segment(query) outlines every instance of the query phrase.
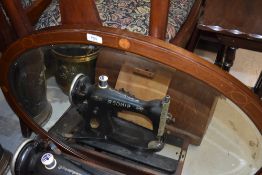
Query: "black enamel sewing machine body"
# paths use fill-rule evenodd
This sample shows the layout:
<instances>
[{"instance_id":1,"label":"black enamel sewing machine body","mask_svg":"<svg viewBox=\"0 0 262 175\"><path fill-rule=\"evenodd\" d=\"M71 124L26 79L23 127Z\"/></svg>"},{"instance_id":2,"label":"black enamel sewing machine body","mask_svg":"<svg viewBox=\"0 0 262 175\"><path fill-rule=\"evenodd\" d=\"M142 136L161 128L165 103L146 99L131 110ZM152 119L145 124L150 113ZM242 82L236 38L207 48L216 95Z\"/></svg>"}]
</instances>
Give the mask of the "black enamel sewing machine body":
<instances>
[{"instance_id":1,"label":"black enamel sewing machine body","mask_svg":"<svg viewBox=\"0 0 262 175\"><path fill-rule=\"evenodd\" d=\"M85 123L86 135L95 139L109 139L137 149L150 150L160 150L164 147L165 128L168 117L168 111L170 99L168 95L162 100L144 101L136 98L123 90L119 91L111 88L107 83L108 76L100 76L98 85L91 85L88 77L80 74L74 79L70 92L70 100L72 104L76 105L80 114L84 117ZM136 125L127 123L116 117L117 113L123 111L130 111L148 116L152 122L153 130L151 134L143 135L144 132L139 133Z\"/></svg>"},{"instance_id":2,"label":"black enamel sewing machine body","mask_svg":"<svg viewBox=\"0 0 262 175\"><path fill-rule=\"evenodd\" d=\"M178 164L181 152L177 153L176 159L160 155L158 152L165 148L166 144L175 146L180 151L183 144L183 139L172 136L168 136L166 132L166 124L171 121L171 114L168 112L170 100L169 95L163 98L150 101L146 101L139 99L122 89L118 90L111 88L107 83L108 76L100 76L98 84L91 84L88 77L82 74L78 74L74 79L70 89L69 98L71 106L49 132L59 138L65 141L69 144L76 144L85 147L91 147L97 150L120 157L123 159L151 167L158 170L163 171L170 174L174 173ZM134 123L118 117L118 112L127 111L147 116L152 124L152 130L143 127Z\"/></svg>"}]
</instances>

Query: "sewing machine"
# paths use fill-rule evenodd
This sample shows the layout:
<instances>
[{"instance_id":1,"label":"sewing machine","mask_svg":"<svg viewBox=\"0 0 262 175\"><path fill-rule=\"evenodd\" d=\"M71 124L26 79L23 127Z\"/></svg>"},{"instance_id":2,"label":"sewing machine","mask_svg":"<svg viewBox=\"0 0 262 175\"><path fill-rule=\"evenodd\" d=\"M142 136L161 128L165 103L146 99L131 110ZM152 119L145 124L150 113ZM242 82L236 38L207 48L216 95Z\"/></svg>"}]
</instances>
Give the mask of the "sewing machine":
<instances>
[{"instance_id":1,"label":"sewing machine","mask_svg":"<svg viewBox=\"0 0 262 175\"><path fill-rule=\"evenodd\" d=\"M66 122L61 121L65 118L69 119L73 123L72 116L76 121L78 116L74 114L67 115L75 109L84 121L84 125L77 125L76 130L69 139L72 139L80 145L87 145L105 152L117 155L127 160L145 164L163 172L164 171L173 174L176 170L180 156L176 159L172 159L155 153L164 149L165 145L168 141L165 127L167 122L171 122L172 115L168 113L170 100L170 96L165 96L163 99L146 101L139 99L122 89L118 90L112 88L107 84L108 77L104 75L100 76L98 84L92 84L88 76L79 73L74 79L70 88L69 99L72 105L68 110L51 130L51 133L58 125L58 129L61 133L65 133L59 127L59 123L63 123L63 127ZM28 140L21 144L13 158L11 168L13 174L30 174L30 175L51 173L55 175L66 174L81 174L86 175L115 174L112 170L100 169L97 167L88 166L83 163L81 159L72 160L72 157L62 153L52 142L44 142L38 138L35 140ZM122 111L129 111L145 115L152 121L153 129L151 130L142 127L130 122L117 117L117 113ZM180 144L177 139L173 145Z\"/></svg>"},{"instance_id":2,"label":"sewing machine","mask_svg":"<svg viewBox=\"0 0 262 175\"><path fill-rule=\"evenodd\" d=\"M109 170L97 166L95 167L90 165L86 165L83 160L75 158L67 154L63 153L51 142L47 142L42 140L38 138L33 139L27 139L23 142L20 145L17 149L12 159L10 167L11 169L12 175L44 175L48 174L57 175L110 175L117 174Z\"/></svg>"},{"instance_id":3,"label":"sewing machine","mask_svg":"<svg viewBox=\"0 0 262 175\"><path fill-rule=\"evenodd\" d=\"M90 84L89 77L79 73L75 78L70 89L70 102L77 106L79 113L84 117L85 123L85 131L80 133L88 138L110 140L114 141L126 146L142 150L147 150L160 151L164 146L166 121L172 116L168 112L170 100L170 97L168 96L161 100L145 101L138 99L122 89L118 91L110 87L107 82L108 78L107 76L103 75L99 77L99 83L94 85ZM119 111L130 111L148 116L152 122L153 128L152 132L148 130L122 120L116 117Z\"/></svg>"},{"instance_id":4,"label":"sewing machine","mask_svg":"<svg viewBox=\"0 0 262 175\"><path fill-rule=\"evenodd\" d=\"M76 143L84 148L91 148L107 154L116 156L126 161L130 161L136 164L148 166L159 171L170 173L175 172L182 154L183 139L168 135L165 128L167 123L172 121L172 117L169 111L170 96L166 96L162 99L147 101L139 99L122 89L118 90L112 88L107 84L108 77L103 75L99 76L99 80L97 84L91 84L88 76L79 73L74 79L71 86L69 96L71 106L64 114L54 127L48 132L54 134L60 139L65 141L73 147ZM118 117L118 112L129 111L138 114L144 114L152 123L152 130L141 126L137 124ZM172 158L160 154L166 149L170 149L171 146L174 154ZM68 122L71 124L65 126Z\"/></svg>"}]
</instances>

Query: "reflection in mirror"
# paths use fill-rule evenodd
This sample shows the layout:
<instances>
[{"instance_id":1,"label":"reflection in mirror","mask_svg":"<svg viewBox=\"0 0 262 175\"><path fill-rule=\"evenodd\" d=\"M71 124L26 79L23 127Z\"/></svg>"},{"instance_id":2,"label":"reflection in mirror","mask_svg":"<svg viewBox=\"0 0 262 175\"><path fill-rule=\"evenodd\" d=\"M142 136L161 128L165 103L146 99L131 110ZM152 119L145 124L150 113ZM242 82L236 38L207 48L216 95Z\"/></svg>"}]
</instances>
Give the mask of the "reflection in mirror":
<instances>
[{"instance_id":1,"label":"reflection in mirror","mask_svg":"<svg viewBox=\"0 0 262 175\"><path fill-rule=\"evenodd\" d=\"M232 174L242 174L254 172L258 169L262 162L261 145L261 136L253 124L239 108L217 91L206 84L182 72L134 54L109 48L92 45L78 45L53 45L31 50L19 57L10 70L10 82L12 86L12 90L19 103L28 114L33 119L47 131L65 143L83 152L87 152L91 149L125 160L135 165L150 168L158 172L175 173L176 169L180 166L179 162L185 162L184 174L196 174L196 170L201 175L206 173L211 174L227 173ZM209 167L213 168L209 171L204 171ZM188 142L196 146L188 146ZM216 166L218 161L222 167ZM187 151L187 159L184 158Z\"/></svg>"},{"instance_id":2,"label":"reflection in mirror","mask_svg":"<svg viewBox=\"0 0 262 175\"><path fill-rule=\"evenodd\" d=\"M40 125L44 125L49 118L52 112L51 104L47 101L46 92L46 83L45 72L44 57L43 52L39 49L35 49L22 55L13 66L10 70L11 71L10 76L11 83L13 92L17 98L19 103L21 103L26 112Z\"/></svg>"},{"instance_id":3,"label":"reflection in mirror","mask_svg":"<svg viewBox=\"0 0 262 175\"><path fill-rule=\"evenodd\" d=\"M219 98L211 121L206 133L200 146L196 147L194 146L189 146L185 163L183 170L183 174L197 174L195 175L222 174L237 175L255 174L262 164L262 137L260 133L253 123L242 110L228 99L223 97L224 98Z\"/></svg>"}]
</instances>

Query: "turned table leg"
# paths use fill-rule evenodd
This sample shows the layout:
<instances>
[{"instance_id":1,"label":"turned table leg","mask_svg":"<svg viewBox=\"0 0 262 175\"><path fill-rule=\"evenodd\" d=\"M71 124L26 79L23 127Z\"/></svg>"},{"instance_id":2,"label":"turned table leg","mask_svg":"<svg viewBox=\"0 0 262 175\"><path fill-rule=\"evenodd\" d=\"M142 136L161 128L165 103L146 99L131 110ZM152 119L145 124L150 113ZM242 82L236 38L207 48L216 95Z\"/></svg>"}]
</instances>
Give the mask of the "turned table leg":
<instances>
[{"instance_id":1,"label":"turned table leg","mask_svg":"<svg viewBox=\"0 0 262 175\"><path fill-rule=\"evenodd\" d=\"M262 100L262 70L258 79L254 88L254 92L258 95L261 100Z\"/></svg>"},{"instance_id":2,"label":"turned table leg","mask_svg":"<svg viewBox=\"0 0 262 175\"><path fill-rule=\"evenodd\" d=\"M23 137L28 138L30 137L32 133L31 129L26 126L24 122L20 119L20 126Z\"/></svg>"},{"instance_id":3,"label":"turned table leg","mask_svg":"<svg viewBox=\"0 0 262 175\"><path fill-rule=\"evenodd\" d=\"M214 64L220 67L222 67L223 63L224 53L225 55L226 46L222 44L221 46L220 44L220 47L217 53L216 59Z\"/></svg>"},{"instance_id":4,"label":"turned table leg","mask_svg":"<svg viewBox=\"0 0 262 175\"><path fill-rule=\"evenodd\" d=\"M227 46L225 58L222 66L222 69L226 71L229 71L230 69L233 65L235 59L235 55L236 51L237 48L232 46L229 46L228 48Z\"/></svg>"},{"instance_id":5,"label":"turned table leg","mask_svg":"<svg viewBox=\"0 0 262 175\"><path fill-rule=\"evenodd\" d=\"M200 33L199 28L198 30L196 26L194 30L194 31L191 37L187 46L186 45L186 49L192 52L194 52L194 51L196 47L200 37Z\"/></svg>"}]
</instances>

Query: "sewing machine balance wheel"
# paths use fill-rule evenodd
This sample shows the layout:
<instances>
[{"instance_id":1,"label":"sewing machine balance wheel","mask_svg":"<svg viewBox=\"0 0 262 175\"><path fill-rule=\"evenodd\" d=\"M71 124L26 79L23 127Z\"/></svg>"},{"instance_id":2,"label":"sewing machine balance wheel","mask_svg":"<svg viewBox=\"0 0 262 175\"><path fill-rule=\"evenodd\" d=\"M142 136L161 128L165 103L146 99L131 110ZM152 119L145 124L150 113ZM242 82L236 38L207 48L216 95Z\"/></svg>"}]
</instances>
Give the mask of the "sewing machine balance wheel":
<instances>
[{"instance_id":1,"label":"sewing machine balance wheel","mask_svg":"<svg viewBox=\"0 0 262 175\"><path fill-rule=\"evenodd\" d=\"M83 74L79 74L75 76L71 84L69 92L69 100L71 104L73 104L72 97L72 92L74 89L75 84L76 84L78 79L80 79L78 78L85 75Z\"/></svg>"}]
</instances>

